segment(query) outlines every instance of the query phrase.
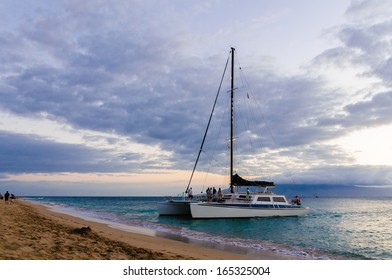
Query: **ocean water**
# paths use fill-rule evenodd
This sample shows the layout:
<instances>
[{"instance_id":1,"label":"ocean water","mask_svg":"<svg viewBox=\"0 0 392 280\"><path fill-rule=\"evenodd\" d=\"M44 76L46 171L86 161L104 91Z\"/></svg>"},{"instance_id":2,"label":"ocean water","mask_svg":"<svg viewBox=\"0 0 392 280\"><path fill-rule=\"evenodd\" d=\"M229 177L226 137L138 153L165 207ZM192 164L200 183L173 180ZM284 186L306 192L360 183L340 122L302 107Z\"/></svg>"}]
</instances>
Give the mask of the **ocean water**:
<instances>
[{"instance_id":1,"label":"ocean water","mask_svg":"<svg viewBox=\"0 0 392 280\"><path fill-rule=\"evenodd\" d=\"M50 205L54 209L60 210L67 213L126 225L144 228L167 234L182 240L205 242L219 246L227 246L259 252L266 251L320 259L392 259L392 198L302 198L303 205L311 207L311 214L301 217L202 220L195 220L184 217L160 217L156 209L157 203L164 201L165 197L26 197L32 202Z\"/></svg>"}]
</instances>

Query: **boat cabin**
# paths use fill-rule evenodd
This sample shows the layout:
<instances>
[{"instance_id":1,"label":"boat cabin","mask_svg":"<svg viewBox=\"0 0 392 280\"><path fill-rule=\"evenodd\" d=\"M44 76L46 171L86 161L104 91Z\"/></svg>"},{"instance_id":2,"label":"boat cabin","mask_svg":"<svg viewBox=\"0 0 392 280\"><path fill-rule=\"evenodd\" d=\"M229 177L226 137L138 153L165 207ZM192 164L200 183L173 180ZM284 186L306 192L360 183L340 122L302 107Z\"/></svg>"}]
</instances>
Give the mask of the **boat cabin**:
<instances>
[{"instance_id":1,"label":"boat cabin","mask_svg":"<svg viewBox=\"0 0 392 280\"><path fill-rule=\"evenodd\" d=\"M221 202L224 203L228 203L239 202L255 204L268 204L281 205L285 205L289 204L289 203L284 195L278 195L271 193L266 194L264 193L251 194L243 193L230 193L228 194L224 194Z\"/></svg>"}]
</instances>

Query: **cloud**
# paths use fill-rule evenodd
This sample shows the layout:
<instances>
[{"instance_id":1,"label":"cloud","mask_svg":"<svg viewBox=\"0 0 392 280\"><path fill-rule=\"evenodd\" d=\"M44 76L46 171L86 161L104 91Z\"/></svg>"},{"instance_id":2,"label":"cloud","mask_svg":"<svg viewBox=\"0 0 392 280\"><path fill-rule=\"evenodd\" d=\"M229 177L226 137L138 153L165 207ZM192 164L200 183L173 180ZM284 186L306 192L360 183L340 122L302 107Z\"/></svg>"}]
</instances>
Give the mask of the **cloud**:
<instances>
[{"instance_id":1,"label":"cloud","mask_svg":"<svg viewBox=\"0 0 392 280\"><path fill-rule=\"evenodd\" d=\"M43 139L36 138L34 135L24 135L0 132L0 149L2 152L1 156L0 173L36 173L77 172L81 173L98 172L119 172L129 170L130 166L122 163L123 158L119 158L113 155L108 151L90 148L82 145L57 143ZM137 154L128 154L126 160L131 161L135 161L139 158Z\"/></svg>"},{"instance_id":2,"label":"cloud","mask_svg":"<svg viewBox=\"0 0 392 280\"><path fill-rule=\"evenodd\" d=\"M345 108L349 115L351 120L352 125L362 124L360 126L379 126L385 124L390 124L392 121L392 113L390 109L392 105L392 91L387 91L389 92L384 92L374 95L372 99L368 101L363 101L359 102L349 105Z\"/></svg>"},{"instance_id":3,"label":"cloud","mask_svg":"<svg viewBox=\"0 0 392 280\"><path fill-rule=\"evenodd\" d=\"M306 184L343 184L366 185L388 185L392 184L392 168L389 166L365 166L361 165L343 166L337 165L335 166L326 166L315 168L306 169L299 173L296 173L293 177L294 181L299 181Z\"/></svg>"},{"instance_id":4,"label":"cloud","mask_svg":"<svg viewBox=\"0 0 392 280\"><path fill-rule=\"evenodd\" d=\"M109 4L99 1L69 1L47 5L33 2L27 16L17 22L10 18L0 30L0 42L2 49L0 56L0 111L31 119L44 118L79 131L94 131L107 146L94 147L96 134L84 137L85 143L69 143L37 133L13 131L12 122L0 135L5 159L0 172L119 172L148 169L153 167L185 169L191 168L200 144L232 40L253 38L251 44L243 44L244 48L253 50L261 42L258 38L266 27L284 20L285 12L274 12L269 15L260 15L252 8L250 18L243 19L239 16L241 34L234 36L231 30L240 30L230 24L226 29L226 20L216 13L219 2L204 2L189 6L179 1L115 1ZM254 52L244 55L237 49L246 81L237 73L236 93L241 99L239 109L250 101L254 111L243 110L244 117L257 120L254 124L266 152L281 150L306 169L318 174L324 164L327 175L331 164L339 165L336 158L347 164L354 163L351 156L325 142L358 129L392 123L390 90L392 53L390 43L392 22L389 17L388 5L381 1L353 1L346 11L348 23L333 28L333 35L340 43L325 50L294 74L289 74L273 65L274 59ZM253 145L242 136L254 136L239 117L237 146L239 154ZM227 136L222 134L220 146L206 145L204 154L216 148L217 160L221 165L225 160L222 155L227 149ZM218 104L217 111L226 114L214 123L209 136L216 136L227 117L226 102ZM355 87L347 87L329 78L347 72L352 73ZM232 1L228 13L234 13L235 7ZM228 88L224 87L221 94L223 99ZM254 29L256 18L261 23ZM263 151L256 147L256 155ZM248 14L242 9L240 15ZM216 46L223 41L225 45Z\"/></svg>"},{"instance_id":5,"label":"cloud","mask_svg":"<svg viewBox=\"0 0 392 280\"><path fill-rule=\"evenodd\" d=\"M132 18L122 12L109 23L108 19L112 13L118 13L124 3L119 2L108 10L99 8L91 10L89 5L72 3L59 15L55 17L45 14L33 19L12 34L14 39L6 50L3 57L8 58L15 52L20 56L20 63L24 67L17 67L15 62L10 61L3 69L16 69L11 73L2 76L2 96L0 106L17 114L27 116L44 114L78 128L102 131L114 131L120 134L138 136L141 143L161 144L173 149L177 144L170 146L173 139L181 140L187 135L192 135L195 121L200 116L204 119L203 98L200 93L210 91L211 81L205 82L207 75L216 76L218 82L220 74L214 74L215 68L210 67L215 61L207 63L201 59L185 57L177 43L176 37L165 37L165 34L157 34L159 29L154 23L147 24L139 30L145 19L139 22L143 14L138 14L137 9L148 8L141 5L132 6L132 11L136 14L136 18ZM0 37L7 41L8 33L2 33ZM144 28L151 32L143 33ZM27 53L32 57L20 54ZM14 45L19 45L16 51Z\"/></svg>"},{"instance_id":6,"label":"cloud","mask_svg":"<svg viewBox=\"0 0 392 280\"><path fill-rule=\"evenodd\" d=\"M389 2L384 0L356 0L351 2L346 12L346 16L347 16L355 20L365 21L364 20L370 21L374 21L380 19L385 19L386 17L390 17L392 10L391 6Z\"/></svg>"}]
</instances>

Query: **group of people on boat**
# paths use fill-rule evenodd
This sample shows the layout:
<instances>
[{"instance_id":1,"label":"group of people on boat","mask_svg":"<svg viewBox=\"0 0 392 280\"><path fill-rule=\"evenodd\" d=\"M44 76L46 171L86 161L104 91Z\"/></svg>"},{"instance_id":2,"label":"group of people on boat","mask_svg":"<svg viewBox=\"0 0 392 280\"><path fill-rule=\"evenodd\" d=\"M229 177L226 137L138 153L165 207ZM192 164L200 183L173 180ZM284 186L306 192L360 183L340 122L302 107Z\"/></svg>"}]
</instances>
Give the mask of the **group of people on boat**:
<instances>
[{"instance_id":1,"label":"group of people on boat","mask_svg":"<svg viewBox=\"0 0 392 280\"><path fill-rule=\"evenodd\" d=\"M208 202L214 201L213 202L219 201L223 199L223 193L220 187L217 191L215 187L210 188L209 186L206 191L206 198ZM193 194L192 188L189 188L186 193L188 194L188 200L193 200L194 197Z\"/></svg>"},{"instance_id":2,"label":"group of people on boat","mask_svg":"<svg viewBox=\"0 0 392 280\"><path fill-rule=\"evenodd\" d=\"M207 188L206 192L207 198L207 202L211 202L221 201L223 198L223 193L220 187L217 191L215 187L212 188Z\"/></svg>"}]
</instances>

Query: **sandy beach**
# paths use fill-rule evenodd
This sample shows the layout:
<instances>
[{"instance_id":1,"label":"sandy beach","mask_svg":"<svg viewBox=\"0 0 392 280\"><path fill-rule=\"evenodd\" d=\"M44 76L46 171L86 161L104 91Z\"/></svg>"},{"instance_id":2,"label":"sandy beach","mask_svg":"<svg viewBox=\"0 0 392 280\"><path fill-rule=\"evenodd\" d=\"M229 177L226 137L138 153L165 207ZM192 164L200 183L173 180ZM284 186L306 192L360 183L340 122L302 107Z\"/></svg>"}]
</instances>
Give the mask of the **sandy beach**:
<instances>
[{"instance_id":1,"label":"sandy beach","mask_svg":"<svg viewBox=\"0 0 392 280\"><path fill-rule=\"evenodd\" d=\"M68 215L51 211L44 206L17 199L14 204L6 205L2 199L0 206L0 259L7 260L116 260L223 260L266 259L270 260L283 259L295 259L295 257L278 254L271 252L263 252L256 255L246 252L236 252L209 248L171 239L134 233L112 228L106 224L89 221Z\"/></svg>"}]
</instances>

